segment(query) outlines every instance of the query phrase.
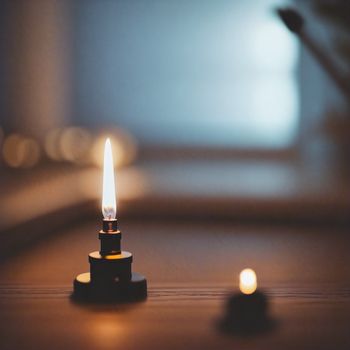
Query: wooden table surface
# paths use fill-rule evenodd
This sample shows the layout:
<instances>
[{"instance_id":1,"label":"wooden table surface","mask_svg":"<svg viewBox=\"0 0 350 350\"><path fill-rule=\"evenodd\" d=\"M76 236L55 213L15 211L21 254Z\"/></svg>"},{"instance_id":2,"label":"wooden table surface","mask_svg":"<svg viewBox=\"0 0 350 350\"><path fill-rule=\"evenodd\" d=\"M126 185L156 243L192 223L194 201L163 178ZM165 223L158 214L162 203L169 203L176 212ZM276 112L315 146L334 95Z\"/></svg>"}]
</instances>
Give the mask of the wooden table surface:
<instances>
[{"instance_id":1,"label":"wooden table surface","mask_svg":"<svg viewBox=\"0 0 350 350\"><path fill-rule=\"evenodd\" d=\"M86 222L67 229L62 232L53 232L20 254L9 259L0 268L1 281L0 290L0 349L191 349L350 349L350 262L348 230L344 228L322 227L249 226L232 223L200 222L163 222L122 220L123 248L134 253L133 269L146 275L149 283L149 296L146 302L126 305L78 305L69 299L75 274L88 271L87 254L98 247L97 232L99 228L96 222ZM274 329L258 336L235 336L222 334L216 326L223 314L224 303L228 293L237 288L237 278L240 270L249 267L256 269L260 288L265 290L270 299L271 315L278 323Z\"/></svg>"}]
</instances>

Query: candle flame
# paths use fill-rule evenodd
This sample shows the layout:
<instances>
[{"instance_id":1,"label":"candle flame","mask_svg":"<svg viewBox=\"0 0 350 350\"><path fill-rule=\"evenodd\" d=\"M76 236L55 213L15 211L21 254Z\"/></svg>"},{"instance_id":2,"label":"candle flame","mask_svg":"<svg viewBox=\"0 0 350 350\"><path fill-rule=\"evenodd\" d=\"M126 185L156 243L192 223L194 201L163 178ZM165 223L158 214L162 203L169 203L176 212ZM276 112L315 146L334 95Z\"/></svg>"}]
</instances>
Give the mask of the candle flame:
<instances>
[{"instance_id":1,"label":"candle flame","mask_svg":"<svg viewBox=\"0 0 350 350\"><path fill-rule=\"evenodd\" d=\"M104 218L108 220L115 219L116 215L116 201L115 186L114 171L114 167L112 151L111 143L108 137L105 143L104 154L103 181L103 188L102 207L102 211Z\"/></svg>"},{"instance_id":2,"label":"candle flame","mask_svg":"<svg viewBox=\"0 0 350 350\"><path fill-rule=\"evenodd\" d=\"M255 273L254 270L250 269L251 268L247 268L243 270L242 270L240 274L240 281L239 285L240 291L244 294L250 294L254 293L257 288L257 278Z\"/></svg>"}]
</instances>

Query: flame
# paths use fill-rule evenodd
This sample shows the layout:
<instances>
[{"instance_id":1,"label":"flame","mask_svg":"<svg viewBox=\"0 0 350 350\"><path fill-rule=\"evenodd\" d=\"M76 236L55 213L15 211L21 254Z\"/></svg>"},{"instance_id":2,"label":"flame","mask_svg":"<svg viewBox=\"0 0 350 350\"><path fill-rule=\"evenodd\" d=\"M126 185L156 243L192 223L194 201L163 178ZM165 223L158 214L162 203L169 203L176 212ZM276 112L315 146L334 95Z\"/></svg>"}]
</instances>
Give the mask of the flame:
<instances>
[{"instance_id":1,"label":"flame","mask_svg":"<svg viewBox=\"0 0 350 350\"><path fill-rule=\"evenodd\" d=\"M243 270L242 270L240 274L240 280L239 287L242 293L245 294L250 294L254 293L257 288L257 279L254 270L248 268Z\"/></svg>"},{"instance_id":2,"label":"flame","mask_svg":"<svg viewBox=\"0 0 350 350\"><path fill-rule=\"evenodd\" d=\"M114 171L114 167L112 151L110 139L108 137L105 143L104 154L103 182L103 188L102 207L102 211L104 218L108 220L115 219L116 215L116 199L115 188Z\"/></svg>"}]
</instances>

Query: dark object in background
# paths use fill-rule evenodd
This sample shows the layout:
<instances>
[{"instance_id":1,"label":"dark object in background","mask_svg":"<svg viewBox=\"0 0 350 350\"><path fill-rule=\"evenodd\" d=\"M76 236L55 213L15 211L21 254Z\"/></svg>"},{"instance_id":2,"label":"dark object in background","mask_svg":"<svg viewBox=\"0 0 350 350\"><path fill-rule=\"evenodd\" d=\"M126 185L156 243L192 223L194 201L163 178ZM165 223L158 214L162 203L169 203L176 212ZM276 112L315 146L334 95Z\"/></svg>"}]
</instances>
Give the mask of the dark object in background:
<instances>
[{"instance_id":1,"label":"dark object in background","mask_svg":"<svg viewBox=\"0 0 350 350\"><path fill-rule=\"evenodd\" d=\"M348 73L350 69L350 1L346 0L312 0L312 9L319 15L323 18L331 25L333 30L332 37L332 42L333 46L345 65L347 65Z\"/></svg>"},{"instance_id":2,"label":"dark object in background","mask_svg":"<svg viewBox=\"0 0 350 350\"><path fill-rule=\"evenodd\" d=\"M303 18L300 13L296 10L292 8L278 8L277 12L279 16L289 30L296 34L303 43L309 50L327 73L334 82L346 99L348 101L350 101L350 86L347 78L344 77L344 75L338 68L329 54L321 46L315 39L311 37L305 28L305 22Z\"/></svg>"},{"instance_id":3,"label":"dark object in background","mask_svg":"<svg viewBox=\"0 0 350 350\"><path fill-rule=\"evenodd\" d=\"M132 259L132 254L121 250L121 233L117 227L117 219L107 220L103 219L103 230L100 231L99 236L101 246L99 252L96 251L89 254L90 269L90 273L85 273L78 275L74 281L74 291L72 296L74 300L80 301L105 302L122 302L144 300L147 296L147 280L141 275L136 273L132 273L131 269Z\"/></svg>"},{"instance_id":4,"label":"dark object in background","mask_svg":"<svg viewBox=\"0 0 350 350\"><path fill-rule=\"evenodd\" d=\"M304 20L300 14L295 10L291 8L280 8L276 10L278 11L277 12L280 17L289 30L295 33L300 33L302 29L304 24Z\"/></svg>"},{"instance_id":5,"label":"dark object in background","mask_svg":"<svg viewBox=\"0 0 350 350\"><path fill-rule=\"evenodd\" d=\"M340 111L338 109L328 113L321 124L317 127L316 131L321 133L325 138L334 148L332 159L337 159L337 162L342 166L341 172L348 172L350 145L350 78L349 74L350 42L350 5L349 1L337 0L332 1L318 0L312 1L312 9L330 22L334 28L329 28L331 31L331 37L335 50L328 51L316 40L310 35L306 27L306 22L299 12L295 9L291 8L280 8L276 11L288 29L297 35L302 42L308 49L324 70L333 81L345 99L345 109ZM335 62L334 57L338 53L347 67L347 69Z\"/></svg>"}]
</instances>

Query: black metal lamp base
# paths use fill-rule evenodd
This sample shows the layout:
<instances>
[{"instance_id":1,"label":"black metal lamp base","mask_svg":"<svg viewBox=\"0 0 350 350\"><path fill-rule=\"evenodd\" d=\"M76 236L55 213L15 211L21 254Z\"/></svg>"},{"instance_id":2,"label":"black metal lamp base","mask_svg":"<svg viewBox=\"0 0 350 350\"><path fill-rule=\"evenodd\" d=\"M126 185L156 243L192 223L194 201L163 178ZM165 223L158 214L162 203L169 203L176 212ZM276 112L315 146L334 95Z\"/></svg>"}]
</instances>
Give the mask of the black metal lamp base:
<instances>
[{"instance_id":1,"label":"black metal lamp base","mask_svg":"<svg viewBox=\"0 0 350 350\"><path fill-rule=\"evenodd\" d=\"M92 283L90 273L89 272L78 275L74 281L74 291L72 296L74 300L92 302L120 302L141 301L147 299L147 281L145 277L140 274L133 272L132 275L131 280L123 282L117 280L107 286Z\"/></svg>"},{"instance_id":2,"label":"black metal lamp base","mask_svg":"<svg viewBox=\"0 0 350 350\"><path fill-rule=\"evenodd\" d=\"M103 220L103 230L99 232L100 246L100 251L96 251L89 254L90 272L79 274L75 279L73 283L73 291L72 298L77 301L104 302L121 302L140 301L147 298L147 282L145 277L137 273L133 273L131 268L133 257L131 253L121 250L121 233L117 227L117 220Z\"/></svg>"}]
</instances>

